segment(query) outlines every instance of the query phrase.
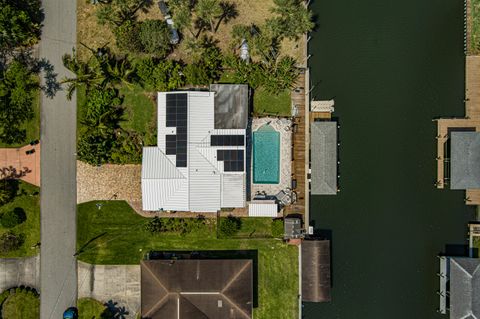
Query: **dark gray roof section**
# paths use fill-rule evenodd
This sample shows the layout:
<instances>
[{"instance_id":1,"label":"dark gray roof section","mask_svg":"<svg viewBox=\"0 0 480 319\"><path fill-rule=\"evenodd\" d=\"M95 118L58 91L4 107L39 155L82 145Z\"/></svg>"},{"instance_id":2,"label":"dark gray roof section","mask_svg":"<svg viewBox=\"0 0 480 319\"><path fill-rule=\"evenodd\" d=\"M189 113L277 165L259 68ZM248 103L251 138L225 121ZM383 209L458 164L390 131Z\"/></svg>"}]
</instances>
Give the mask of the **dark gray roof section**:
<instances>
[{"instance_id":1,"label":"dark gray roof section","mask_svg":"<svg viewBox=\"0 0 480 319\"><path fill-rule=\"evenodd\" d=\"M156 319L171 318L194 319L221 319L228 318L251 319L253 307L253 260L145 260L141 262L141 312L142 318Z\"/></svg>"},{"instance_id":2,"label":"dark gray roof section","mask_svg":"<svg viewBox=\"0 0 480 319\"><path fill-rule=\"evenodd\" d=\"M311 195L333 195L337 193L337 123L329 121L322 121L320 122L313 122L311 125Z\"/></svg>"},{"instance_id":3,"label":"dark gray roof section","mask_svg":"<svg viewBox=\"0 0 480 319\"><path fill-rule=\"evenodd\" d=\"M249 103L249 94L248 85L240 84L210 84L210 91L215 92L215 102L214 129L246 129L248 121Z\"/></svg>"},{"instance_id":4,"label":"dark gray roof section","mask_svg":"<svg viewBox=\"0 0 480 319\"><path fill-rule=\"evenodd\" d=\"M301 245L302 263L302 300L308 302L327 302L331 301L331 274L330 251L330 240L304 240Z\"/></svg>"},{"instance_id":5,"label":"dark gray roof section","mask_svg":"<svg viewBox=\"0 0 480 319\"><path fill-rule=\"evenodd\" d=\"M297 239L302 237L303 236L302 229L302 223L300 218L285 218L284 223L284 239Z\"/></svg>"},{"instance_id":6,"label":"dark gray roof section","mask_svg":"<svg viewBox=\"0 0 480 319\"><path fill-rule=\"evenodd\" d=\"M480 259L476 258L454 257L450 257L450 272L449 276L450 284L450 318L453 319L475 318L480 318Z\"/></svg>"},{"instance_id":7,"label":"dark gray roof section","mask_svg":"<svg viewBox=\"0 0 480 319\"><path fill-rule=\"evenodd\" d=\"M450 185L451 189L476 189L480 188L480 132L451 132L451 141L450 139L451 147L451 180Z\"/></svg>"}]
</instances>

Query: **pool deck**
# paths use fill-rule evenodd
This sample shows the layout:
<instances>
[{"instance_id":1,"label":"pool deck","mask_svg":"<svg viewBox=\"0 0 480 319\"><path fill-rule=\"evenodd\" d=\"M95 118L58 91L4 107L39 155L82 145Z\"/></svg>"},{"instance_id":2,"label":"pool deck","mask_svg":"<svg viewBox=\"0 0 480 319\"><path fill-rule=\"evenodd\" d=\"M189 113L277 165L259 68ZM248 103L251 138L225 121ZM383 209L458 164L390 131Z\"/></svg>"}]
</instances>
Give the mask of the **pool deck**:
<instances>
[{"instance_id":1,"label":"pool deck","mask_svg":"<svg viewBox=\"0 0 480 319\"><path fill-rule=\"evenodd\" d=\"M308 228L309 220L309 211L308 207L309 199L309 190L305 187L308 185L306 172L308 167L309 149L306 145L309 145L309 120L307 119L308 109L308 91L304 88L308 88L309 74L308 70L300 74L296 83L297 91L293 90L291 95L293 104L297 106L298 113L293 122L295 127L293 135L293 144L292 175L292 179L296 180L297 184L295 190L297 197L297 201L293 204L286 207L285 214L299 214L304 216L303 220L306 228Z\"/></svg>"},{"instance_id":2,"label":"pool deck","mask_svg":"<svg viewBox=\"0 0 480 319\"><path fill-rule=\"evenodd\" d=\"M448 133L448 128L475 128L475 132L480 132L480 56L466 56L466 63L465 108L465 118L447 118L437 119L437 159L437 176L436 187L440 189L446 188L445 181L445 159L448 158L448 154L445 154L445 144L449 138ZM480 189L467 189L465 196L465 203L468 205L480 205Z\"/></svg>"},{"instance_id":3,"label":"pool deck","mask_svg":"<svg viewBox=\"0 0 480 319\"><path fill-rule=\"evenodd\" d=\"M252 131L254 132L267 123L276 131L280 133L280 147L279 170L279 183L275 184L257 184L253 183L253 165L251 165L252 175L251 191L253 197L257 192L264 192L270 195L275 195L281 191L291 187L291 167L292 151L291 147L292 141L291 120L285 118L263 117L261 118L254 118L252 121Z\"/></svg>"}]
</instances>

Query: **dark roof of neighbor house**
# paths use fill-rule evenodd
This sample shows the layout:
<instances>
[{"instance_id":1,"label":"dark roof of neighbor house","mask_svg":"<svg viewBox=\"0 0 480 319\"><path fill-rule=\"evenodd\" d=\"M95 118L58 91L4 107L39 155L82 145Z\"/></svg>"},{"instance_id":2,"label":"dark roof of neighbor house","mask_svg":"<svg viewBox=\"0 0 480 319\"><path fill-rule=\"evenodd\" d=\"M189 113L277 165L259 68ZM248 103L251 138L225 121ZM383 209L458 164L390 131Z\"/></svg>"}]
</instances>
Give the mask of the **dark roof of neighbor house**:
<instances>
[{"instance_id":1,"label":"dark roof of neighbor house","mask_svg":"<svg viewBox=\"0 0 480 319\"><path fill-rule=\"evenodd\" d=\"M210 260L146 260L141 262L141 313L142 317L153 319L168 318L193 319L220 319L229 318L248 319L252 318L253 298L253 260L236 259L232 260Z\"/></svg>"},{"instance_id":2,"label":"dark roof of neighbor house","mask_svg":"<svg viewBox=\"0 0 480 319\"><path fill-rule=\"evenodd\" d=\"M210 91L215 92L215 100L214 129L246 129L248 124L249 98L248 85L242 84L210 84Z\"/></svg>"},{"instance_id":3,"label":"dark roof of neighbor house","mask_svg":"<svg viewBox=\"0 0 480 319\"><path fill-rule=\"evenodd\" d=\"M450 257L450 272L449 276L450 284L450 319L471 318L480 318L480 259L476 258L456 257Z\"/></svg>"},{"instance_id":4,"label":"dark roof of neighbor house","mask_svg":"<svg viewBox=\"0 0 480 319\"><path fill-rule=\"evenodd\" d=\"M480 132L461 132L457 131L450 134L451 138L451 179L450 184L451 189L476 189L480 188Z\"/></svg>"},{"instance_id":5,"label":"dark roof of neighbor house","mask_svg":"<svg viewBox=\"0 0 480 319\"><path fill-rule=\"evenodd\" d=\"M329 121L322 121L320 122L313 122L311 125L311 194L316 195L331 195L337 193L337 123Z\"/></svg>"},{"instance_id":6,"label":"dark roof of neighbor house","mask_svg":"<svg viewBox=\"0 0 480 319\"><path fill-rule=\"evenodd\" d=\"M302 300L309 302L329 302L331 299L331 280L330 247L330 240L304 240L301 245L302 261Z\"/></svg>"}]
</instances>

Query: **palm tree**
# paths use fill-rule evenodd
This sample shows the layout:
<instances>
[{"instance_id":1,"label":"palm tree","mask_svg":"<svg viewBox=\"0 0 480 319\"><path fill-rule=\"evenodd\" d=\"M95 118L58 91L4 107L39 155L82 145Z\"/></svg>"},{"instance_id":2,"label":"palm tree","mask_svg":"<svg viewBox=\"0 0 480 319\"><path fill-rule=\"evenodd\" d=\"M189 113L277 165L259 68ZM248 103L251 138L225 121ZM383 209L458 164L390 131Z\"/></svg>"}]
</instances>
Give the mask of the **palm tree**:
<instances>
[{"instance_id":1,"label":"palm tree","mask_svg":"<svg viewBox=\"0 0 480 319\"><path fill-rule=\"evenodd\" d=\"M60 82L67 85L67 99L71 100L74 92L79 86L84 85L88 88L99 85L105 81L103 74L96 69L91 67L89 64L81 61L77 58L75 51L74 50L72 55L66 53L62 58L63 63L66 68L76 75L72 78L65 78Z\"/></svg>"},{"instance_id":2,"label":"palm tree","mask_svg":"<svg viewBox=\"0 0 480 319\"><path fill-rule=\"evenodd\" d=\"M200 19L206 22L210 25L210 31L215 33L215 26L214 21L222 15L223 11L219 1L217 0L199 0L195 6L195 10L197 14Z\"/></svg>"}]
</instances>

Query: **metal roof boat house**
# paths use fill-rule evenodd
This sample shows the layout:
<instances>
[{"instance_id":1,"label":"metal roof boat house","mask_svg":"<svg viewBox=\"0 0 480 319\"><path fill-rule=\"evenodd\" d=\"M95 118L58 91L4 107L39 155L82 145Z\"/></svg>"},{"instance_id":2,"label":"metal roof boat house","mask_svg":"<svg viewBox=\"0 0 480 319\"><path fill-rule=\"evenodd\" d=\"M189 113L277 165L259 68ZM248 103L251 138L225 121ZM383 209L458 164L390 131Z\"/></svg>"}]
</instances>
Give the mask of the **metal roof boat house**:
<instances>
[{"instance_id":1,"label":"metal roof boat house","mask_svg":"<svg viewBox=\"0 0 480 319\"><path fill-rule=\"evenodd\" d=\"M212 85L211 91L158 92L158 117L157 146L144 147L142 162L142 205L144 211L174 211L215 212L223 208L246 207L246 132L248 120L248 85Z\"/></svg>"},{"instance_id":2,"label":"metal roof boat house","mask_svg":"<svg viewBox=\"0 0 480 319\"><path fill-rule=\"evenodd\" d=\"M310 176L311 195L333 195L337 194L337 124L335 121L316 121L311 124L311 169Z\"/></svg>"}]
</instances>

